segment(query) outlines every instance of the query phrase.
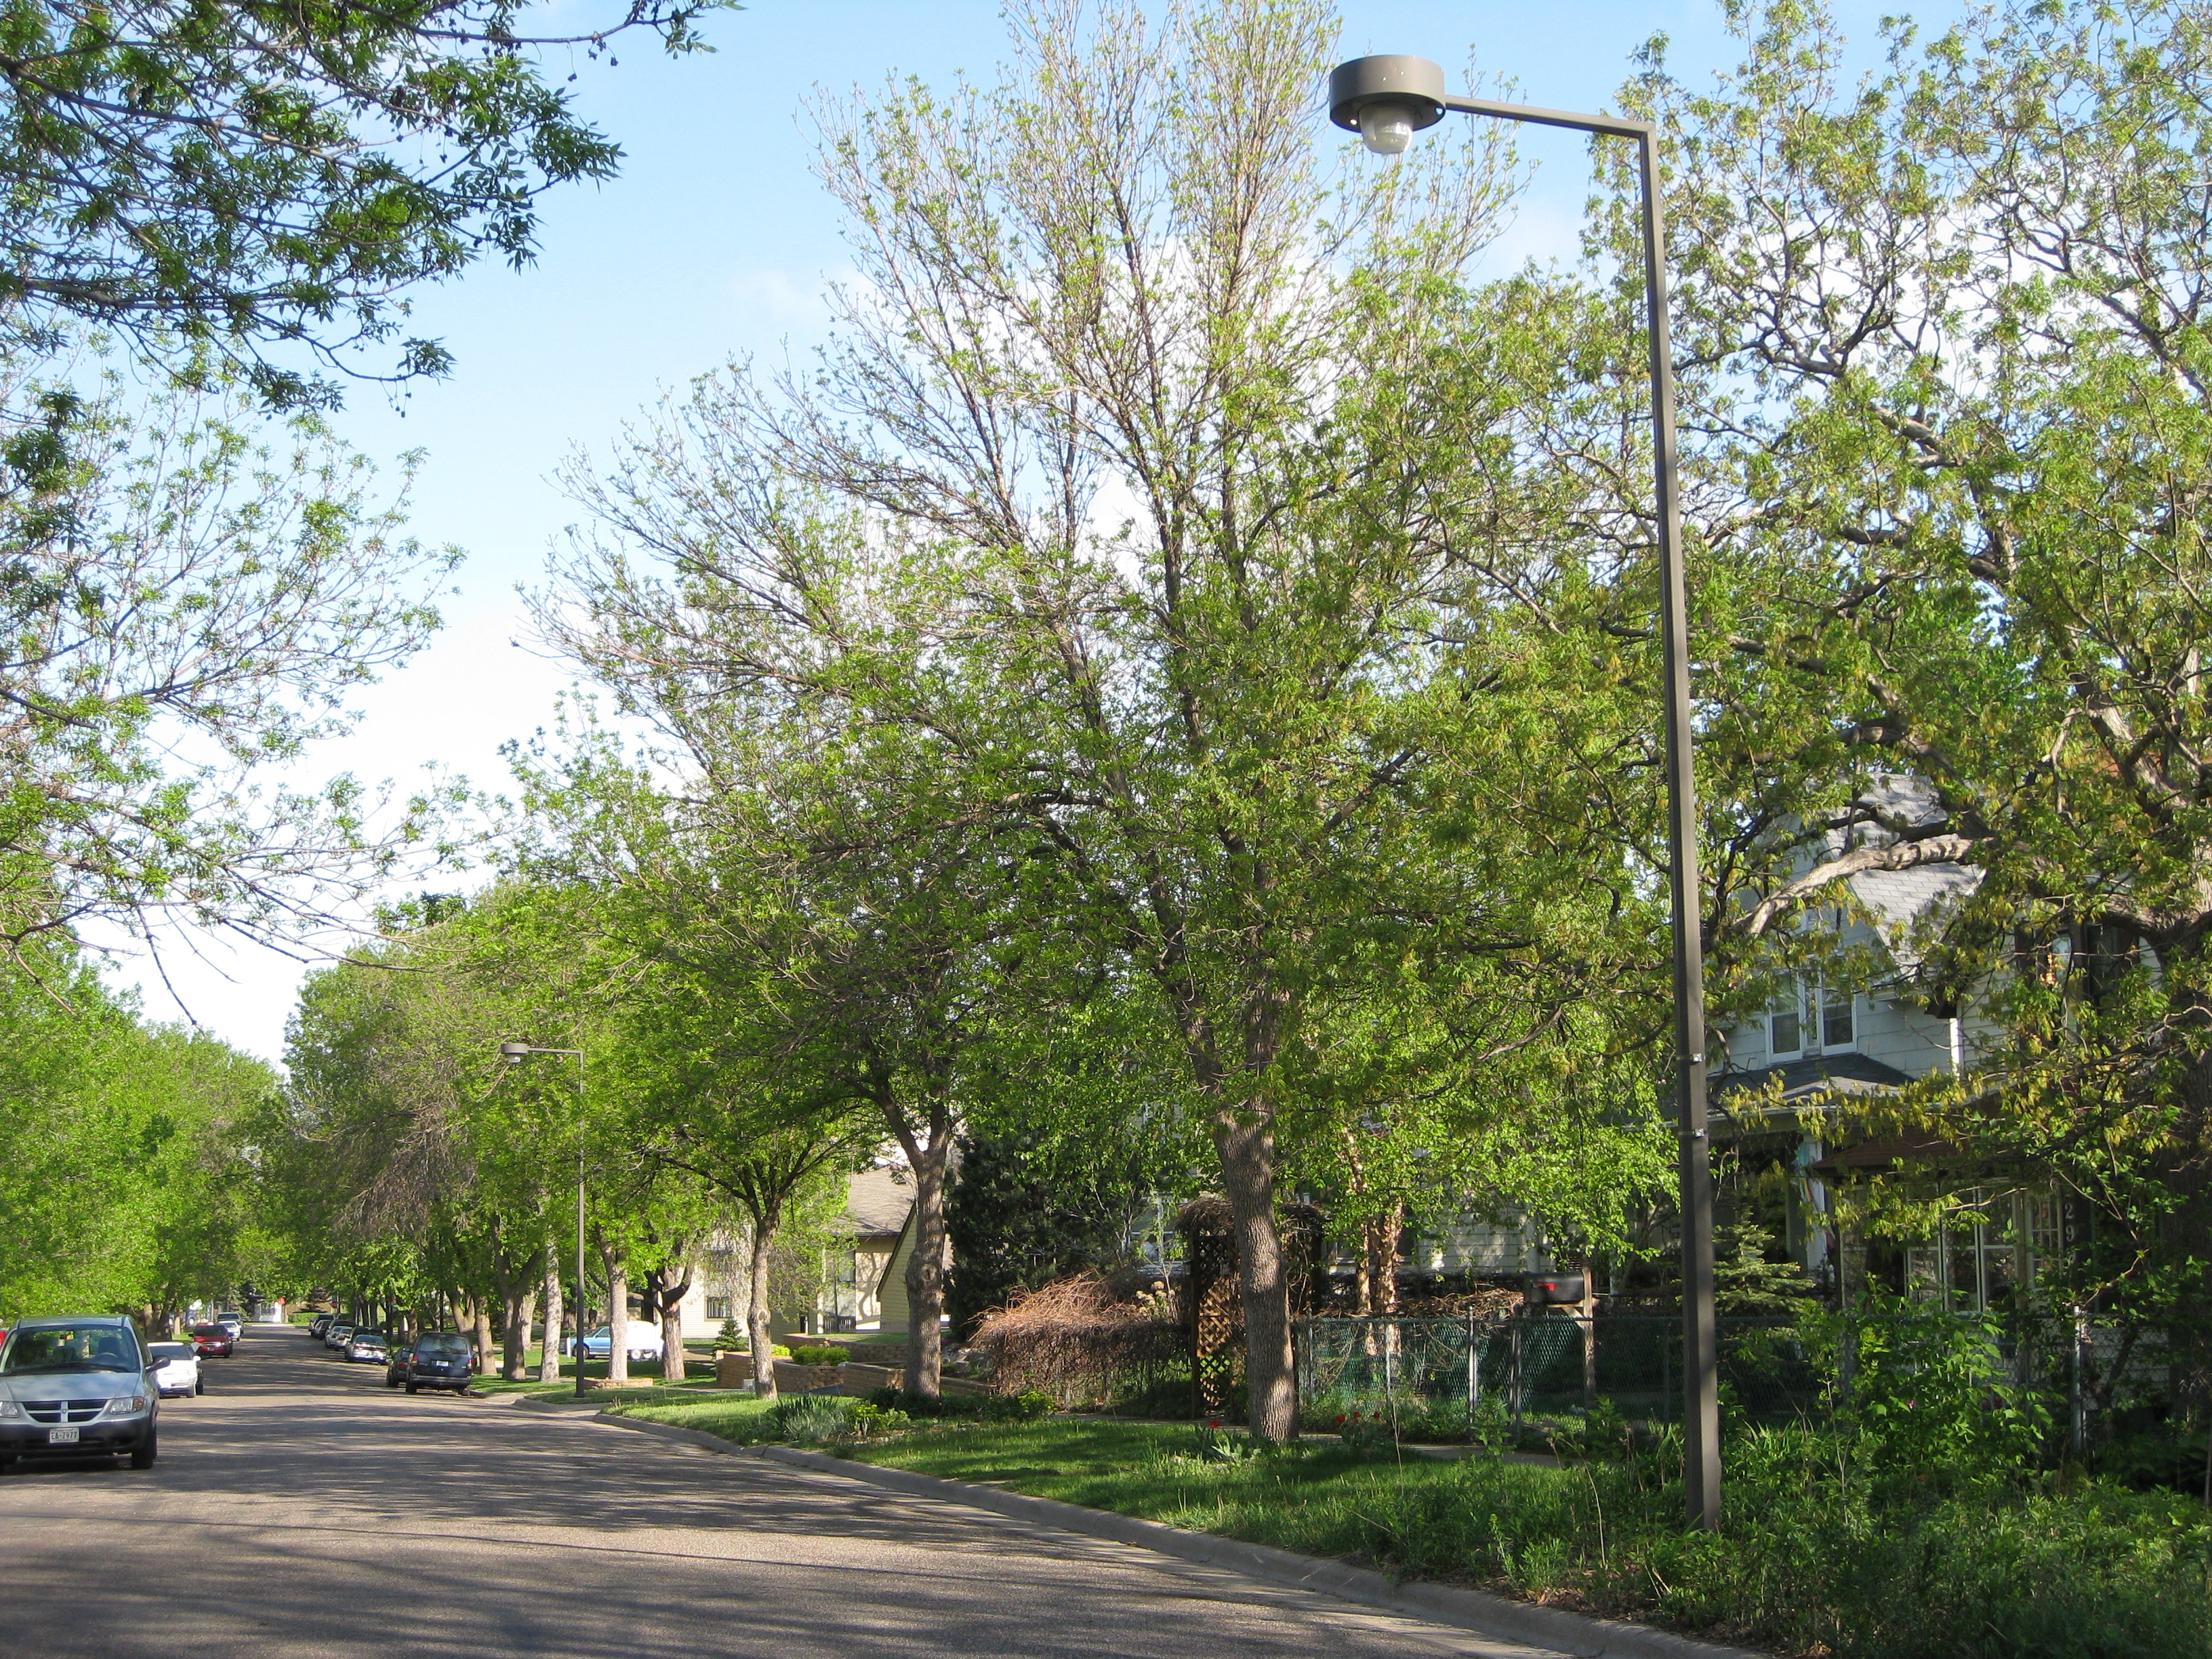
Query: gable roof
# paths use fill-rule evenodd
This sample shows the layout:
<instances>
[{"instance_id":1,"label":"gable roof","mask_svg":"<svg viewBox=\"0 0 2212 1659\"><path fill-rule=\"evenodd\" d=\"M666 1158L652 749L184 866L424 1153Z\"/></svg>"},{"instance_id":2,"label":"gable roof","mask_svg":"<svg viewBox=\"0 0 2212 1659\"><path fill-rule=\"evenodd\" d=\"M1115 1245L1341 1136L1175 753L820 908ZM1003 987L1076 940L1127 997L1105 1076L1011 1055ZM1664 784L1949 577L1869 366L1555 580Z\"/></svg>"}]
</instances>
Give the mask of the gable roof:
<instances>
[{"instance_id":1,"label":"gable roof","mask_svg":"<svg viewBox=\"0 0 2212 1659\"><path fill-rule=\"evenodd\" d=\"M911 1176L904 1169L882 1168L856 1172L848 1176L845 1218L848 1231L860 1238L895 1238L903 1229L914 1201Z\"/></svg>"},{"instance_id":2,"label":"gable roof","mask_svg":"<svg viewBox=\"0 0 2212 1659\"><path fill-rule=\"evenodd\" d=\"M1734 1129L1747 1129L1777 1117L1786 1120L1840 1096L1863 1097L1893 1093L1911 1080L1908 1073L1859 1053L1836 1053L1808 1057L1778 1066L1714 1074L1711 1081L1713 1110ZM1781 1085L1779 1101L1763 1100L1755 1104L1749 1097L1765 1092L1778 1079ZM1731 1109L1731 1097L1741 1103L1741 1109Z\"/></svg>"},{"instance_id":3,"label":"gable roof","mask_svg":"<svg viewBox=\"0 0 2212 1659\"><path fill-rule=\"evenodd\" d=\"M1942 862L1901 871L1864 871L1847 878L1845 884L1874 920L1883 941L1899 968L1909 970L1917 966L1922 956L1913 947L1911 937L1915 925L1944 903L1971 895L1983 881L1983 871L1954 862ZM1860 793L1891 820L1917 828L1935 823L1942 817L1934 789L1924 780L1893 773L1877 779ZM1892 831L1863 828L1852 833L1874 845L1887 845L1896 840ZM1828 838L1831 857L1844 852L1844 832L1832 832Z\"/></svg>"}]
</instances>

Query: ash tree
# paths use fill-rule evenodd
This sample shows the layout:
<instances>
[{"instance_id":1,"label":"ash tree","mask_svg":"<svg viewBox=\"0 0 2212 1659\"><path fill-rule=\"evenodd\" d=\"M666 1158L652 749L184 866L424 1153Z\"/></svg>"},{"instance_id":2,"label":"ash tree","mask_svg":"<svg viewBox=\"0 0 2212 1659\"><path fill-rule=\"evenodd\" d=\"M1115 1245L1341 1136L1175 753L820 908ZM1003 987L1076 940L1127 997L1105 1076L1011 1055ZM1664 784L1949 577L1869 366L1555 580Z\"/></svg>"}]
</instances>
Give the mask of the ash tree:
<instances>
[{"instance_id":1,"label":"ash tree","mask_svg":"<svg viewBox=\"0 0 2212 1659\"><path fill-rule=\"evenodd\" d=\"M884 870L920 862L870 825L933 823L1006 862L1015 927L1055 947L1079 940L1112 984L1155 1010L1206 1123L1238 1237L1254 1430L1278 1440L1294 1431L1287 1290L1275 1218L1286 1097L1282 1063L1316 994L1366 972L1375 938L1437 932L1449 951L1522 962L1543 908L1580 905L1634 934L1650 907L1604 802L1632 789L1610 691L1589 714L1530 690L1570 665L1540 623L1517 631L1528 587L1584 582L1574 472L1527 462L1570 375L1620 374L1578 331L1590 308L1533 276L1476 289L1462 278L1511 193L1503 135L1480 128L1391 167L1322 135L1315 96L1337 47L1322 6L1237 0L1152 21L1130 6L1019 9L1007 84L937 95L911 86L825 112L820 173L848 215L858 281L836 294L841 331L809 372L709 376L574 486L592 515L544 605L548 631L636 710L684 734L805 731L806 744L762 742L781 766L829 755L868 780L860 830Z\"/></svg>"},{"instance_id":2,"label":"ash tree","mask_svg":"<svg viewBox=\"0 0 2212 1659\"><path fill-rule=\"evenodd\" d=\"M452 276L487 253L524 264L534 250L538 197L560 184L612 177L620 148L574 115L567 90L543 66L614 52L628 35L650 36L672 53L701 50L698 21L723 0L632 0L565 35L532 36L520 27L527 9L507 0L460 0L361 5L313 0L141 0L118 5L69 0L7 0L0 16L0 330L16 341L47 338L57 325L91 324L126 337L164 360L195 348L240 374L276 405L331 400L332 383L269 356L290 348L328 366L345 364L354 348L396 341L395 378L443 372L450 358L434 340L400 337L409 286Z\"/></svg>"},{"instance_id":3,"label":"ash tree","mask_svg":"<svg viewBox=\"0 0 2212 1659\"><path fill-rule=\"evenodd\" d=\"M21 969L29 942L100 921L143 937L177 919L282 941L358 896L391 868L428 803L413 802L400 829L372 821L380 801L348 776L316 793L258 787L256 777L351 729L349 695L413 655L439 624L437 590L459 556L404 534L404 495L380 500L374 470L309 412L260 426L234 397L173 391L134 410L113 386L95 398L26 376L15 382L42 414L0 439L0 949Z\"/></svg>"},{"instance_id":4,"label":"ash tree","mask_svg":"<svg viewBox=\"0 0 2212 1659\"><path fill-rule=\"evenodd\" d=\"M1904 1106L1919 1127L2053 1179L2096 1217L2093 1246L2054 1268L2062 1297L2200 1331L2212 1251L2204 1195L2212 1147L2212 708L2203 683L2212 473L2212 28L2197 4L2000 4L1925 42L1894 25L1887 67L1850 81L1833 21L1819 6L1787 3L1736 13L1747 52L1735 74L1701 92L1652 75L1631 93L1679 135L1670 187L1682 282L1685 425L1693 428L1703 768L1732 811L1707 857L1730 907L1714 934L1723 953L1791 944L1805 907L1854 904L1845 883L1856 872L1963 866L1969 879L1909 940L1918 971L1897 990L1936 1014L1985 1014L1996 1033L1968 1077L1929 1084ZM1923 804L1900 811L1902 778Z\"/></svg>"}]
</instances>

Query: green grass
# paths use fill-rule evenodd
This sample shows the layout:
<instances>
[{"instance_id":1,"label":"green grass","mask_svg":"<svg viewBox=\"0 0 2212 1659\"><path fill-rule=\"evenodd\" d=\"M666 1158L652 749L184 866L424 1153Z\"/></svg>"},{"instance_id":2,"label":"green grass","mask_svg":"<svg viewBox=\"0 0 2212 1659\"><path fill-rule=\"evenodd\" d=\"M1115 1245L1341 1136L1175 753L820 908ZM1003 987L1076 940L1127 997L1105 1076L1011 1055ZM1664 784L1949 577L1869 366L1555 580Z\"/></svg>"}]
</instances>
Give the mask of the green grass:
<instances>
[{"instance_id":1,"label":"green grass","mask_svg":"<svg viewBox=\"0 0 2212 1659\"><path fill-rule=\"evenodd\" d=\"M526 1352L526 1379L518 1382L502 1379L495 1372L477 1376L471 1383L472 1391L482 1394L522 1394L574 1396L574 1360L563 1358L560 1366L562 1381L551 1384L537 1379L541 1349L534 1345ZM711 1355L695 1354L687 1342L687 1378L681 1385L664 1382L662 1363L657 1359L631 1362L628 1372L633 1382L650 1382L655 1384L653 1395L672 1393L679 1389L688 1392L714 1392L717 1390ZM609 1370L605 1361L586 1361L586 1380L604 1379ZM599 1394L591 1395L603 1403L615 1398L631 1398L630 1393Z\"/></svg>"},{"instance_id":2,"label":"green grass","mask_svg":"<svg viewBox=\"0 0 2212 1659\"><path fill-rule=\"evenodd\" d=\"M611 1408L621 1415L674 1425L713 1434L740 1444L761 1444L775 1438L765 1416L777 1401L756 1400L749 1396L726 1395L709 1401L674 1402L665 1397L646 1400L623 1399Z\"/></svg>"},{"instance_id":3,"label":"green grass","mask_svg":"<svg viewBox=\"0 0 2212 1659\"><path fill-rule=\"evenodd\" d=\"M2202 1659L2212 1648L2212 1524L2203 1504L2172 1493L2136 1493L2070 1472L1972 1480L1940 1468L1905 1470L1877 1480L1839 1480L1828 1442L1796 1431L1750 1431L1730 1440L1726 1523L1717 1537L1685 1530L1678 1466L1664 1452L1553 1468L1475 1455L1457 1462L1313 1443L1281 1453L1255 1453L1243 1436L1206 1436L1190 1425L1061 1418L1033 1424L941 1423L836 1448L854 1459L1021 1492L1314 1554L1363 1562L1403 1577L1467 1583L1579 1611L1641 1620L1712 1638L1843 1659ZM748 1401L625 1406L625 1413L757 1443L775 1437L767 1404Z\"/></svg>"}]
</instances>

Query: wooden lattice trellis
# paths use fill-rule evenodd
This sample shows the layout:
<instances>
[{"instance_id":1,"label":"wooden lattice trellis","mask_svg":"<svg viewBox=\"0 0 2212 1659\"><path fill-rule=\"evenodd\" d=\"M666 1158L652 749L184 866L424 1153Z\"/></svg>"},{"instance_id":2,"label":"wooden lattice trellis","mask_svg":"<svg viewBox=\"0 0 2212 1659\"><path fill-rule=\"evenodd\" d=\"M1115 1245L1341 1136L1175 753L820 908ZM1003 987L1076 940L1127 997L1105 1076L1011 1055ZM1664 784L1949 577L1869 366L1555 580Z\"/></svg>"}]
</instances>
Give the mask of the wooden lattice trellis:
<instances>
[{"instance_id":1,"label":"wooden lattice trellis","mask_svg":"<svg viewBox=\"0 0 2212 1659\"><path fill-rule=\"evenodd\" d=\"M1191 1345L1194 1415L1222 1416L1231 1409L1233 1391L1241 1374L1244 1333L1236 1237L1229 1205L1218 1199L1200 1199L1185 1206L1177 1220L1185 1237L1188 1274L1184 1310ZM1280 1218L1280 1235L1292 1317L1306 1315L1315 1304L1315 1279L1323 1264L1322 1212L1310 1205L1289 1206Z\"/></svg>"}]
</instances>

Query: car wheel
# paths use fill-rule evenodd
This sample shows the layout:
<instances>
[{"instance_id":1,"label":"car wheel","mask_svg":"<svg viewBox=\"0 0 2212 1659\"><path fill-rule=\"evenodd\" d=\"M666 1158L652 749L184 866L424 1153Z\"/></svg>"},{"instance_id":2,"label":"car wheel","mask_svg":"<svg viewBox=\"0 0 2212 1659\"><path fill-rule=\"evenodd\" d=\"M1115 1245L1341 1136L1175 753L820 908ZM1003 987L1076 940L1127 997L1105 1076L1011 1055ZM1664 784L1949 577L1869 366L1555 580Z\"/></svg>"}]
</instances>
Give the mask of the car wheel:
<instances>
[{"instance_id":1,"label":"car wheel","mask_svg":"<svg viewBox=\"0 0 2212 1659\"><path fill-rule=\"evenodd\" d=\"M196 1395L202 1395L206 1392L204 1379L196 1379L192 1392Z\"/></svg>"},{"instance_id":2,"label":"car wheel","mask_svg":"<svg viewBox=\"0 0 2212 1659\"><path fill-rule=\"evenodd\" d=\"M155 1429L150 1425L140 1445L132 1450L130 1455L131 1466L134 1470L145 1470L154 1467L157 1453L157 1444Z\"/></svg>"},{"instance_id":3,"label":"car wheel","mask_svg":"<svg viewBox=\"0 0 2212 1659\"><path fill-rule=\"evenodd\" d=\"M417 1394L419 1386L415 1381L410 1380L404 1383L405 1392L410 1395Z\"/></svg>"}]
</instances>

